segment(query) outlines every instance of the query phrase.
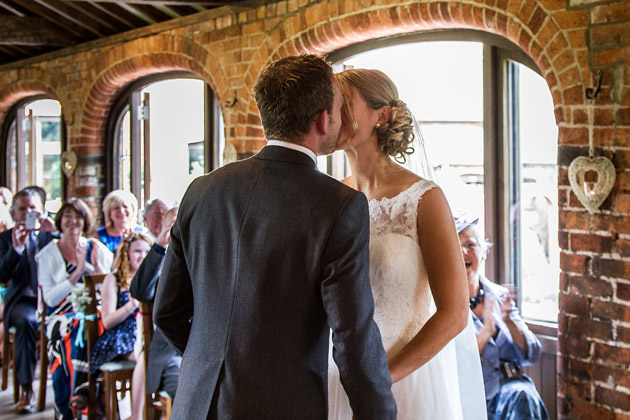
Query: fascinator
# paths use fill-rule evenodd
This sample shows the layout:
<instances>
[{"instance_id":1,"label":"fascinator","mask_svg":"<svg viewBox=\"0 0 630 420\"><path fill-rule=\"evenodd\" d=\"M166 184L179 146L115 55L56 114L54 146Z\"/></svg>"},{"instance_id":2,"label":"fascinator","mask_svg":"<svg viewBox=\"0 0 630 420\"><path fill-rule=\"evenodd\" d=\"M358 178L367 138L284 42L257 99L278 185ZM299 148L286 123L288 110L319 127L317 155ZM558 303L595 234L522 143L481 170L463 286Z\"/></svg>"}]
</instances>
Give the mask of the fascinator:
<instances>
[{"instance_id":1,"label":"fascinator","mask_svg":"<svg viewBox=\"0 0 630 420\"><path fill-rule=\"evenodd\" d=\"M459 234L460 233L467 228L474 225L477 225L479 218L477 218L472 221L467 221L462 218L454 217L455 224L457 233Z\"/></svg>"}]
</instances>

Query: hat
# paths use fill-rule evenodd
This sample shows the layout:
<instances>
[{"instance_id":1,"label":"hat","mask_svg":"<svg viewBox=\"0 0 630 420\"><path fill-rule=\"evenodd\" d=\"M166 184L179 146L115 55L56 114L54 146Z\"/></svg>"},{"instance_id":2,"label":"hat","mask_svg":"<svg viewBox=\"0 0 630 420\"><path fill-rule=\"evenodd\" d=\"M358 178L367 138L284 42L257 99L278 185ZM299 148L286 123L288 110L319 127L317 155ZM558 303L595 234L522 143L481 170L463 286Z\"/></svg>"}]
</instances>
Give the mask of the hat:
<instances>
[{"instance_id":1,"label":"hat","mask_svg":"<svg viewBox=\"0 0 630 420\"><path fill-rule=\"evenodd\" d=\"M458 234L469 227L478 223L479 219L480 218L477 218L472 221L466 221L462 218L454 217L455 227L456 225L456 230Z\"/></svg>"}]
</instances>

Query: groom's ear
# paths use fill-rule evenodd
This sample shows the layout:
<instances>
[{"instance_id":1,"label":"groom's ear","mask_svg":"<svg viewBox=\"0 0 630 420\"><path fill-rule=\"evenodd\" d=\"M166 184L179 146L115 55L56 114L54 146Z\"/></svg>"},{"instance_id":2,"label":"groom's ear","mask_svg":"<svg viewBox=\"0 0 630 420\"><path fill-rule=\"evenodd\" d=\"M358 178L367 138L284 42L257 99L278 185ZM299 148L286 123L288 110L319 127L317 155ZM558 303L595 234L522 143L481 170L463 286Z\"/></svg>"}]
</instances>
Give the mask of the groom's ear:
<instances>
[{"instance_id":1,"label":"groom's ear","mask_svg":"<svg viewBox=\"0 0 630 420\"><path fill-rule=\"evenodd\" d=\"M315 125L320 135L321 134L327 134L328 132L328 110L324 110L322 111L316 115L315 120Z\"/></svg>"}]
</instances>

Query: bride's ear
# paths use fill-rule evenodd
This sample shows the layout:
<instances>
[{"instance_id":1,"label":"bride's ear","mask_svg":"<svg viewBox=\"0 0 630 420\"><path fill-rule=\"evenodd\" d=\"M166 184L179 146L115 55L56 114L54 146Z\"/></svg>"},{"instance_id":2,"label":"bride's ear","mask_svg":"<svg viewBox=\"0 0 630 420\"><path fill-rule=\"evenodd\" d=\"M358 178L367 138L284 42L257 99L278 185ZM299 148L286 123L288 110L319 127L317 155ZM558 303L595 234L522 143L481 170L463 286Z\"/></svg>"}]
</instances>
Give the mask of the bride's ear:
<instances>
[{"instance_id":1,"label":"bride's ear","mask_svg":"<svg viewBox=\"0 0 630 420\"><path fill-rule=\"evenodd\" d=\"M387 123L390 122L391 116L391 107L387 106L382 106L379 111L379 115L377 120L377 124L382 125Z\"/></svg>"}]
</instances>

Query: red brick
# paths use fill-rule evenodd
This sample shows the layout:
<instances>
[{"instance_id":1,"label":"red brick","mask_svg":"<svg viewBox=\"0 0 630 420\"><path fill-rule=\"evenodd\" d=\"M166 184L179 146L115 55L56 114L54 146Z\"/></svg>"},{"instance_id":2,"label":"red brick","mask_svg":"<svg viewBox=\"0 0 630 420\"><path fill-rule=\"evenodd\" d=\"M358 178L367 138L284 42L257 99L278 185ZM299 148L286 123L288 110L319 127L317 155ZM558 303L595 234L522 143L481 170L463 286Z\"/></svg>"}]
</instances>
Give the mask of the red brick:
<instances>
[{"instance_id":1,"label":"red brick","mask_svg":"<svg viewBox=\"0 0 630 420\"><path fill-rule=\"evenodd\" d=\"M558 336L561 338L558 341L558 351L566 358L572 357L577 358L588 358L590 355L590 351L592 343L586 340L574 337L568 337L563 334Z\"/></svg>"},{"instance_id":2,"label":"red brick","mask_svg":"<svg viewBox=\"0 0 630 420\"><path fill-rule=\"evenodd\" d=\"M610 253L612 246L612 238L600 236L593 234L588 234L571 233L570 235L571 251L589 251L599 253Z\"/></svg>"},{"instance_id":3,"label":"red brick","mask_svg":"<svg viewBox=\"0 0 630 420\"><path fill-rule=\"evenodd\" d=\"M617 420L614 411L610 408L598 406L594 403L570 397L565 397L560 400L560 412L567 417L560 417L564 420L567 419L576 420Z\"/></svg>"},{"instance_id":4,"label":"red brick","mask_svg":"<svg viewBox=\"0 0 630 420\"><path fill-rule=\"evenodd\" d=\"M593 343L593 357L600 360L605 362L623 365L627 365L630 358L630 348L620 347L616 345L611 345L595 342L597 343Z\"/></svg>"},{"instance_id":5,"label":"red brick","mask_svg":"<svg viewBox=\"0 0 630 420\"><path fill-rule=\"evenodd\" d=\"M589 229L590 221L590 217L588 213L584 211L580 212L568 211L561 211L560 214L560 218L559 222L560 228L568 229L587 230ZM630 224L630 218L629 220L629 226ZM607 230L605 229L599 229L602 230Z\"/></svg>"},{"instance_id":6,"label":"red brick","mask_svg":"<svg viewBox=\"0 0 630 420\"><path fill-rule=\"evenodd\" d=\"M582 105L584 102L584 92L581 86L574 86L566 88L562 92L562 94L564 105Z\"/></svg>"},{"instance_id":7,"label":"red brick","mask_svg":"<svg viewBox=\"0 0 630 420\"><path fill-rule=\"evenodd\" d=\"M599 126L608 126L613 125L614 119L614 114L612 108L596 108L594 112L594 125Z\"/></svg>"},{"instance_id":8,"label":"red brick","mask_svg":"<svg viewBox=\"0 0 630 420\"><path fill-rule=\"evenodd\" d=\"M587 256L581 255L571 254L563 251L560 255L560 268L564 271L572 272L576 273L581 274L585 273L587 269Z\"/></svg>"},{"instance_id":9,"label":"red brick","mask_svg":"<svg viewBox=\"0 0 630 420\"><path fill-rule=\"evenodd\" d=\"M583 316L584 317L573 318L569 318L567 327L566 334L584 338L594 338L602 340L612 340L613 336L612 331L612 325L610 321L599 321L587 318Z\"/></svg>"},{"instance_id":10,"label":"red brick","mask_svg":"<svg viewBox=\"0 0 630 420\"><path fill-rule=\"evenodd\" d=\"M591 29L591 37L592 45L620 44L630 42L630 22L621 22L623 23L609 24L601 26L593 26Z\"/></svg>"},{"instance_id":11,"label":"red brick","mask_svg":"<svg viewBox=\"0 0 630 420\"><path fill-rule=\"evenodd\" d=\"M588 145L589 141L588 132L588 128L584 127L572 127L560 126L558 134L559 141L558 139L559 144L566 145Z\"/></svg>"},{"instance_id":12,"label":"red brick","mask_svg":"<svg viewBox=\"0 0 630 420\"><path fill-rule=\"evenodd\" d=\"M616 328L616 333L617 333L616 337L617 341L622 343L629 344L630 344L630 328L625 327L618 325ZM630 383L630 379L629 381L625 381L629 383ZM630 374L626 376L630 377ZM624 385L627 386L629 385Z\"/></svg>"},{"instance_id":13,"label":"red brick","mask_svg":"<svg viewBox=\"0 0 630 420\"><path fill-rule=\"evenodd\" d=\"M630 20L630 9L625 1L622 1L617 3L611 3L593 7L591 10L591 22L592 24L616 22L626 20Z\"/></svg>"},{"instance_id":14,"label":"red brick","mask_svg":"<svg viewBox=\"0 0 630 420\"><path fill-rule=\"evenodd\" d=\"M617 260L607 259L602 258L599 262L599 266L600 274L607 277L618 278L629 278L630 272L630 262L621 261Z\"/></svg>"},{"instance_id":15,"label":"red brick","mask_svg":"<svg viewBox=\"0 0 630 420\"><path fill-rule=\"evenodd\" d=\"M615 125L624 126L630 126L630 108L624 108L617 110L615 114L614 123Z\"/></svg>"},{"instance_id":16,"label":"red brick","mask_svg":"<svg viewBox=\"0 0 630 420\"><path fill-rule=\"evenodd\" d=\"M617 298L622 300L629 301L630 301L630 284L617 282L617 287L617 295L616 293Z\"/></svg>"},{"instance_id":17,"label":"red brick","mask_svg":"<svg viewBox=\"0 0 630 420\"><path fill-rule=\"evenodd\" d=\"M589 14L588 10L578 10L574 11L566 11L554 13L553 16L554 20L558 23L558 25L562 30L580 28L584 28L588 27L589 23Z\"/></svg>"},{"instance_id":18,"label":"red brick","mask_svg":"<svg viewBox=\"0 0 630 420\"><path fill-rule=\"evenodd\" d=\"M627 63L630 56L630 46L623 46L623 47L604 49L598 51L594 51L593 56L593 64L596 66L605 66L613 64L622 63Z\"/></svg>"},{"instance_id":19,"label":"red brick","mask_svg":"<svg viewBox=\"0 0 630 420\"><path fill-rule=\"evenodd\" d=\"M630 256L630 240L626 239L616 239L613 243L613 252L618 252L621 256L626 257Z\"/></svg>"},{"instance_id":20,"label":"red brick","mask_svg":"<svg viewBox=\"0 0 630 420\"><path fill-rule=\"evenodd\" d=\"M572 120L574 124L588 124L588 115L585 109L581 108L576 108L574 109L573 110L573 120Z\"/></svg>"},{"instance_id":21,"label":"red brick","mask_svg":"<svg viewBox=\"0 0 630 420\"><path fill-rule=\"evenodd\" d=\"M540 7L536 7L527 25L531 29L532 33L536 34L542 26L547 16L546 12Z\"/></svg>"},{"instance_id":22,"label":"red brick","mask_svg":"<svg viewBox=\"0 0 630 420\"><path fill-rule=\"evenodd\" d=\"M582 296L563 293L561 293L560 304L559 306L562 313L571 314L581 316L587 316L589 311L590 303L588 298Z\"/></svg>"},{"instance_id":23,"label":"red brick","mask_svg":"<svg viewBox=\"0 0 630 420\"><path fill-rule=\"evenodd\" d=\"M628 145L628 138L630 138L630 128L599 127L595 127L593 131L593 142L595 146L600 146L604 147L609 146L624 147Z\"/></svg>"},{"instance_id":24,"label":"red brick","mask_svg":"<svg viewBox=\"0 0 630 420\"><path fill-rule=\"evenodd\" d=\"M625 411L630 411L630 393L614 390L607 389L597 386L595 388L595 399L597 403L607 405Z\"/></svg>"},{"instance_id":25,"label":"red brick","mask_svg":"<svg viewBox=\"0 0 630 420\"><path fill-rule=\"evenodd\" d=\"M605 320L626 322L630 322L630 305L626 305L613 302L598 300L600 299L593 299L591 303L591 312L593 317Z\"/></svg>"},{"instance_id":26,"label":"red brick","mask_svg":"<svg viewBox=\"0 0 630 420\"><path fill-rule=\"evenodd\" d=\"M580 399L585 400L589 399L591 395L589 383L575 378L567 378L558 383L558 392L562 395Z\"/></svg>"}]
</instances>

